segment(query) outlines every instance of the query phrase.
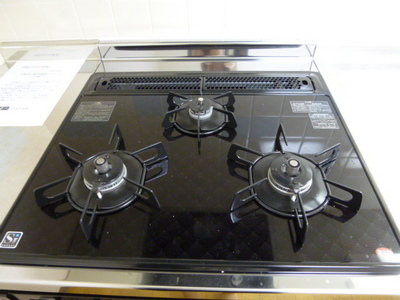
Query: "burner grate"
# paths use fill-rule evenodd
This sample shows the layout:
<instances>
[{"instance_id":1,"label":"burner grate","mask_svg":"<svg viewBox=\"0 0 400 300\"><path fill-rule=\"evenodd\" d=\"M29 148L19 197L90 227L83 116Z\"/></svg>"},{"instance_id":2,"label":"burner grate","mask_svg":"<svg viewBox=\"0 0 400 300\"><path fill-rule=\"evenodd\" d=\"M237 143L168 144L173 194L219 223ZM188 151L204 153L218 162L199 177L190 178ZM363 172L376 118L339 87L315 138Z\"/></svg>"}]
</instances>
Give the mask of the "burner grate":
<instances>
[{"instance_id":1,"label":"burner grate","mask_svg":"<svg viewBox=\"0 0 400 300\"><path fill-rule=\"evenodd\" d=\"M97 86L96 90L101 91L123 91L146 90L198 90L202 87L205 90L232 90L285 91L313 91L313 86L309 77L287 76L144 76L138 77L124 76L109 78L102 78ZM204 77L204 86L201 82Z\"/></svg>"},{"instance_id":2,"label":"burner grate","mask_svg":"<svg viewBox=\"0 0 400 300\"><path fill-rule=\"evenodd\" d=\"M344 185L328 180L326 176L334 165L340 148L340 144L331 147L316 155L317 157L323 154L330 153L329 157L319 163L299 154L285 152L282 145L282 140L287 146L287 141L282 125L280 125L275 138L274 151L267 154L260 153L254 150L232 143L228 153L228 158L239 166L248 167L250 185L236 193L231 208L231 219L235 223L241 220L246 214L243 209L253 200L268 211L280 217L292 219L295 236L292 243L295 248L301 247L304 243L309 224L308 218L320 212L341 222L345 222L355 216L361 205L362 193ZM353 198L346 200L341 199L331 194L329 186L333 186L349 193ZM342 211L342 216L338 217L322 211L328 205ZM247 160L239 155L240 151L246 153L258 156L254 161Z\"/></svg>"},{"instance_id":3,"label":"burner grate","mask_svg":"<svg viewBox=\"0 0 400 300\"><path fill-rule=\"evenodd\" d=\"M161 142L154 144L133 152L125 152L125 142L119 127L116 123L110 137L109 144L116 139L114 150L100 152L82 161L75 159L73 155L82 155L82 153L62 143L59 144L62 155L73 170L73 174L35 189L34 192L37 204L50 215L56 216L57 206L61 205L67 200L73 208L81 213L80 224L85 237L89 242L99 242L96 233L97 216L116 212L125 208L139 199L156 208L161 208L158 200L153 191L144 186L145 183L165 175L168 171L168 155L165 148ZM48 196L50 189L68 181L68 185L65 191L56 195ZM156 155L145 160L141 158L140 154L156 150ZM158 173L148 176L147 172L155 168L159 168Z\"/></svg>"}]
</instances>

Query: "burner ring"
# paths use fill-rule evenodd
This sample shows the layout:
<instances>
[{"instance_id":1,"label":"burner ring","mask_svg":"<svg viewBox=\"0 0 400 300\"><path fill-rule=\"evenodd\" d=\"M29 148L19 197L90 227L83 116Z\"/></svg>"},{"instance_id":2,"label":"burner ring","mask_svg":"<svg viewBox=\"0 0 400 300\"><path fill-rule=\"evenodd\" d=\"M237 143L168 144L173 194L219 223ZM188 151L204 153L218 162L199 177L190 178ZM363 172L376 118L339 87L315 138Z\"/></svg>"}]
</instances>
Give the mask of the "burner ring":
<instances>
[{"instance_id":1,"label":"burner ring","mask_svg":"<svg viewBox=\"0 0 400 300\"><path fill-rule=\"evenodd\" d=\"M93 184L98 181L99 185L98 191L103 192L107 192L112 190L120 185L123 181L123 178L127 175L127 170L121 158L111 153L106 153L94 157L83 164L83 177L85 186L90 190L93 188Z\"/></svg>"},{"instance_id":2,"label":"burner ring","mask_svg":"<svg viewBox=\"0 0 400 300\"><path fill-rule=\"evenodd\" d=\"M294 193L298 193L302 194L306 192L311 188L312 184L312 179L304 185L302 186L296 187L294 186L298 183L297 182L293 182L293 186L291 187L286 186L282 185L278 182L277 182L269 170L268 174L268 178L270 181L272 187L277 191L283 194L288 195L293 195Z\"/></svg>"},{"instance_id":3,"label":"burner ring","mask_svg":"<svg viewBox=\"0 0 400 300\"><path fill-rule=\"evenodd\" d=\"M127 172L126 167L127 166L123 165L123 169L119 176L114 179L110 181L105 183L101 183L101 184L97 190L103 193L110 191L116 188L123 183L124 179L124 177L126 177ZM86 187L90 190L94 187L93 186L92 182L87 181L85 177L84 179L84 183Z\"/></svg>"},{"instance_id":4,"label":"burner ring","mask_svg":"<svg viewBox=\"0 0 400 300\"><path fill-rule=\"evenodd\" d=\"M267 175L270 183L273 188L277 191L283 194L288 195L293 195L296 193L302 194L307 192L311 188L313 181L313 176L311 167L309 162L299 157L295 158L292 156L280 156L273 161L269 169Z\"/></svg>"},{"instance_id":5,"label":"burner ring","mask_svg":"<svg viewBox=\"0 0 400 300\"><path fill-rule=\"evenodd\" d=\"M195 120L206 120L210 118L213 112L213 108L212 104L210 100L200 97L199 96L198 101L192 101L190 102L188 112L191 118Z\"/></svg>"}]
</instances>

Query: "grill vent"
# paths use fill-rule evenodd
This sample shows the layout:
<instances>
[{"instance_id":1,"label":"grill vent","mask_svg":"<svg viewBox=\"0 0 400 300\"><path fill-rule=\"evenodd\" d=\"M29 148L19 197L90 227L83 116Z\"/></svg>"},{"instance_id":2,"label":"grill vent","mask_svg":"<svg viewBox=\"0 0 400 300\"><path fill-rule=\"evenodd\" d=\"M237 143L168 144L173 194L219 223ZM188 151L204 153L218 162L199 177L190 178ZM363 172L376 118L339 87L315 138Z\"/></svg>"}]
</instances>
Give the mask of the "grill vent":
<instances>
[{"instance_id":1,"label":"grill vent","mask_svg":"<svg viewBox=\"0 0 400 300\"><path fill-rule=\"evenodd\" d=\"M101 82L101 85L106 87L107 90L188 90L199 89L200 87L201 77L115 77L110 80Z\"/></svg>"},{"instance_id":2,"label":"grill vent","mask_svg":"<svg viewBox=\"0 0 400 300\"><path fill-rule=\"evenodd\" d=\"M298 77L263 77L259 76L257 77L206 77L206 89L214 90L215 89L231 89L270 90L296 90L301 89L303 85L308 85L308 80L303 80Z\"/></svg>"},{"instance_id":3,"label":"grill vent","mask_svg":"<svg viewBox=\"0 0 400 300\"><path fill-rule=\"evenodd\" d=\"M164 77L151 76L135 77L130 77L114 77L110 79L106 78L101 79L96 90L101 91L118 91L141 90L200 90L202 78L204 78L203 90L259 90L263 91L267 90L286 91L291 90L300 91L298 90L312 91L313 89L311 82L308 77L302 77L290 76L288 77L278 76L206 76L202 77L198 76L178 76L172 77L168 76Z\"/></svg>"}]
</instances>

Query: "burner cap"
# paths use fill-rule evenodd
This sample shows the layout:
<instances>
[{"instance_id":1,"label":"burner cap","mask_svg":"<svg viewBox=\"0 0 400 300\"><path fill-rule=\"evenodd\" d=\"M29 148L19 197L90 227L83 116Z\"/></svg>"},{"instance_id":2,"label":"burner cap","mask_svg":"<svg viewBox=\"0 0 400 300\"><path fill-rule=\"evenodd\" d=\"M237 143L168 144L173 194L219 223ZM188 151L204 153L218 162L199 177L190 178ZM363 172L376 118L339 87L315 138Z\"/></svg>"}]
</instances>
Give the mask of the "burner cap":
<instances>
[{"instance_id":1,"label":"burner cap","mask_svg":"<svg viewBox=\"0 0 400 300\"><path fill-rule=\"evenodd\" d=\"M286 195L293 195L294 193L298 193L302 194L308 191L311 187L313 174L309 162L302 159L302 163L300 162L300 158L294 158L291 156L280 156L273 161L268 171L268 178L273 188L277 191Z\"/></svg>"},{"instance_id":2,"label":"burner cap","mask_svg":"<svg viewBox=\"0 0 400 300\"><path fill-rule=\"evenodd\" d=\"M96 156L83 164L83 173L84 183L89 190L93 188L93 183L96 182L100 183L99 188L99 192L107 192L118 187L122 182L127 173L126 167L123 163L121 159L117 156L113 154L101 154L103 155Z\"/></svg>"},{"instance_id":3,"label":"burner cap","mask_svg":"<svg viewBox=\"0 0 400 300\"><path fill-rule=\"evenodd\" d=\"M210 118L212 114L213 110L213 107L211 101L202 97L199 97L197 101L192 100L189 104L189 110L188 110L190 117L196 120L200 119L201 120L206 120Z\"/></svg>"}]
</instances>

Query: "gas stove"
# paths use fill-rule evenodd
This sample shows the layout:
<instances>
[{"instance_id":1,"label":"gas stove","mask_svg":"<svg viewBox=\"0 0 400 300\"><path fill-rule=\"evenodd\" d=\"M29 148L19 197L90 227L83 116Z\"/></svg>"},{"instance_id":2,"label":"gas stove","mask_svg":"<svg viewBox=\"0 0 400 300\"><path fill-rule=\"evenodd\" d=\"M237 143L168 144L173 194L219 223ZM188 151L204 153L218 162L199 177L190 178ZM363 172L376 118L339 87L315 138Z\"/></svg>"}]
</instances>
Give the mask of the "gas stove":
<instances>
[{"instance_id":1,"label":"gas stove","mask_svg":"<svg viewBox=\"0 0 400 300\"><path fill-rule=\"evenodd\" d=\"M236 71L217 62L218 70L211 70L208 64L204 71L180 72L101 72L93 74L76 100L1 228L0 263L8 264L77 268L121 269L151 272L195 272L245 274L399 274L400 266L396 258L400 252L399 236L352 140L335 103L318 71Z\"/></svg>"}]
</instances>

